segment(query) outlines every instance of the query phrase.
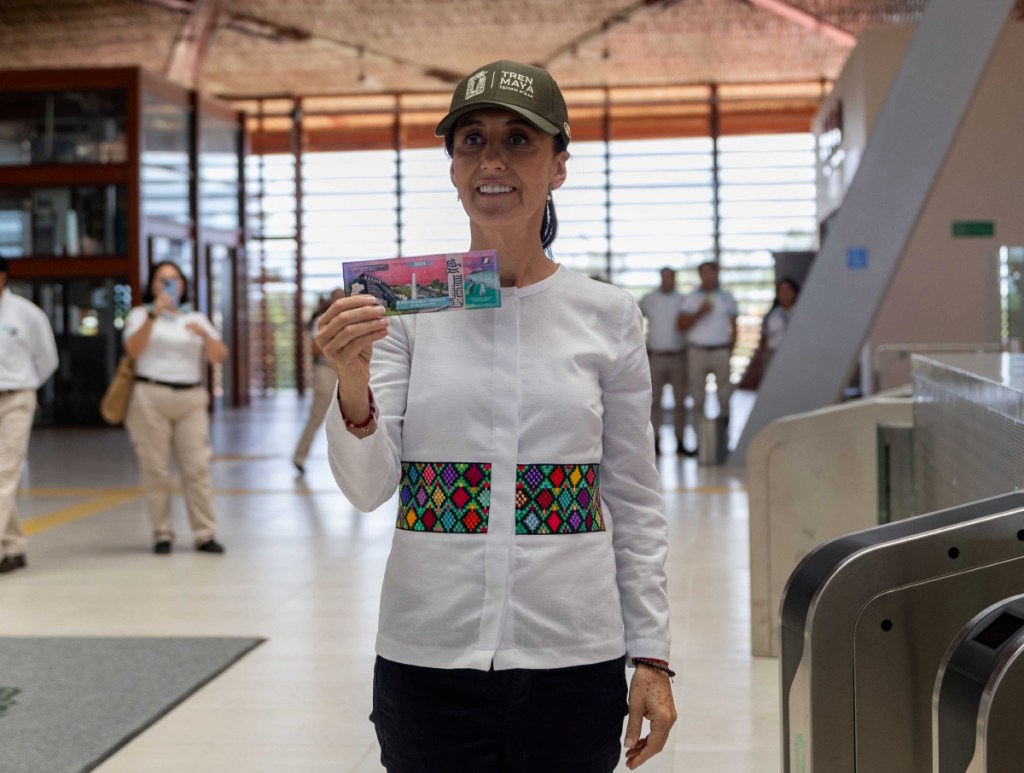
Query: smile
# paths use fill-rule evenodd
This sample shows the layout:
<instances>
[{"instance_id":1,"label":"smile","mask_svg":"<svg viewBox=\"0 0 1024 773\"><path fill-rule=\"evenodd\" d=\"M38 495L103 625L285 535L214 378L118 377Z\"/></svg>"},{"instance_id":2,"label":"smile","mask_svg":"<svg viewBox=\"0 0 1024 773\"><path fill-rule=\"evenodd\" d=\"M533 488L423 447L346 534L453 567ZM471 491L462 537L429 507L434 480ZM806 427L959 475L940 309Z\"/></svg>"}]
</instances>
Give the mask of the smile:
<instances>
[{"instance_id":1,"label":"smile","mask_svg":"<svg viewBox=\"0 0 1024 773\"><path fill-rule=\"evenodd\" d=\"M477 192L484 194L499 194L512 192L514 188L507 185L489 184L487 185L482 185L477 188Z\"/></svg>"}]
</instances>

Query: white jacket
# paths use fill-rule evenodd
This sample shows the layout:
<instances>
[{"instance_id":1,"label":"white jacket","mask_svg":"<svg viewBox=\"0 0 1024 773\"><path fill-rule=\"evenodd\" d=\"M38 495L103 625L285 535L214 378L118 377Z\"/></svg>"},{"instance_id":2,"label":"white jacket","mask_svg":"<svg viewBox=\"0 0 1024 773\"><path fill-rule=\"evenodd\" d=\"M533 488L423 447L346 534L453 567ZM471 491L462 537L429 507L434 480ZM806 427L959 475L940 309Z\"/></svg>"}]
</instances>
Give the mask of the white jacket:
<instances>
[{"instance_id":1,"label":"white jacket","mask_svg":"<svg viewBox=\"0 0 1024 773\"><path fill-rule=\"evenodd\" d=\"M327 421L330 464L341 490L359 510L375 510L399 491L397 526L383 584L376 652L383 657L408 664L448 668L550 668L595 663L627 654L668 660L670 641L666 578L667 526L653 451L650 378L639 310L629 294L561 267L547 279L524 288L502 288L502 308L392 317L388 337L374 346L370 383L380 411L377 432L363 439L345 430L336 397Z\"/></svg>"}]
</instances>

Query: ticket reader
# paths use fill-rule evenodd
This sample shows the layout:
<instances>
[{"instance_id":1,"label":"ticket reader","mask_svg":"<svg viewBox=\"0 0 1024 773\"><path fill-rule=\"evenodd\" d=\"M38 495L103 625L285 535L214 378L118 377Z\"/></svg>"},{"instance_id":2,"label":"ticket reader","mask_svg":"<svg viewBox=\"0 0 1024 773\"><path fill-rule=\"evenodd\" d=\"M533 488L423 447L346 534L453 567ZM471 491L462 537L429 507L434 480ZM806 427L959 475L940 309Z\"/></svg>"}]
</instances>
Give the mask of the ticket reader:
<instances>
[{"instance_id":1,"label":"ticket reader","mask_svg":"<svg viewBox=\"0 0 1024 773\"><path fill-rule=\"evenodd\" d=\"M1020 773L1024 768L1024 594L997 604L981 613L965 626L949 647L941 663L933 694L933 773Z\"/></svg>"},{"instance_id":2,"label":"ticket reader","mask_svg":"<svg viewBox=\"0 0 1024 773\"><path fill-rule=\"evenodd\" d=\"M822 544L801 562L790 577L781 606L781 680L783 773L932 773L931 701L937 671L949 644L965 624L980 611L1001 600L1024 592L1024 492L1016 492L850 534Z\"/></svg>"}]
</instances>

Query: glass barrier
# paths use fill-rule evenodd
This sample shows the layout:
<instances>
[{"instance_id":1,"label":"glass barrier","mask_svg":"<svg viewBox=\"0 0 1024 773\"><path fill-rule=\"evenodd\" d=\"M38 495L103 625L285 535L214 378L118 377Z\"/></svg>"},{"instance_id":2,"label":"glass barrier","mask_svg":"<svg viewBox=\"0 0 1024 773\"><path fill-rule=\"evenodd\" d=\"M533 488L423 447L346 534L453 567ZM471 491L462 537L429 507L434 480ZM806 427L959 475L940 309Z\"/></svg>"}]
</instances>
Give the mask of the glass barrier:
<instances>
[{"instance_id":1,"label":"glass barrier","mask_svg":"<svg viewBox=\"0 0 1024 773\"><path fill-rule=\"evenodd\" d=\"M125 91L116 89L99 90L71 90L0 93L0 166L47 164L100 164L123 163L127 160Z\"/></svg>"},{"instance_id":2,"label":"glass barrier","mask_svg":"<svg viewBox=\"0 0 1024 773\"><path fill-rule=\"evenodd\" d=\"M211 228L234 230L240 228L239 213L240 164L240 128L237 123L206 114L201 120L199 159L199 215L202 225Z\"/></svg>"},{"instance_id":3,"label":"glass barrier","mask_svg":"<svg viewBox=\"0 0 1024 773\"><path fill-rule=\"evenodd\" d=\"M143 216L181 224L190 224L189 189L191 179L190 158L192 148L191 133L192 110L189 106L176 103L148 92L143 99L143 147L141 157L141 199Z\"/></svg>"}]
</instances>

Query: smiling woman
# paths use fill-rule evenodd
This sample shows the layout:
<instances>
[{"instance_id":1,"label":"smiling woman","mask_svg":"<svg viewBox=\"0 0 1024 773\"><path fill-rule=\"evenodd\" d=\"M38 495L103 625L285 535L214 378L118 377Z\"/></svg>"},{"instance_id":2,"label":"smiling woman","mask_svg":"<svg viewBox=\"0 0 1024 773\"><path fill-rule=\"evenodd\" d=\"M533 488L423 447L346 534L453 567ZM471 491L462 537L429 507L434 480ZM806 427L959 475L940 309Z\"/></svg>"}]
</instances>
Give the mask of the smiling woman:
<instances>
[{"instance_id":1,"label":"smiling woman","mask_svg":"<svg viewBox=\"0 0 1024 773\"><path fill-rule=\"evenodd\" d=\"M639 310L629 293L561 267L545 253L558 232L552 195L567 179L569 119L560 90L547 71L503 60L479 68L457 87L448 114L437 127L450 157L449 175L471 224L469 249L498 251L501 307L462 312L387 318L365 295L337 299L319 320L317 342L338 378L337 396L326 422L331 469L348 500L368 512L400 493L395 532L382 590L372 713L384 764L390 773L611 772L621 759L625 715L626 765L635 769L663 748L676 715L669 680L669 625L665 567L667 527L654 459L650 378ZM571 723L572 733L537 729L538 716ZM628 691L625 676L627 654L635 667ZM650 720L650 734L642 738L643 719Z\"/></svg>"}]
</instances>

